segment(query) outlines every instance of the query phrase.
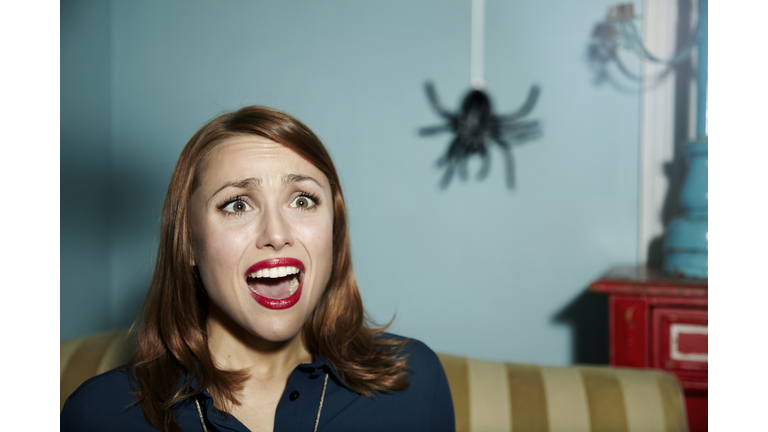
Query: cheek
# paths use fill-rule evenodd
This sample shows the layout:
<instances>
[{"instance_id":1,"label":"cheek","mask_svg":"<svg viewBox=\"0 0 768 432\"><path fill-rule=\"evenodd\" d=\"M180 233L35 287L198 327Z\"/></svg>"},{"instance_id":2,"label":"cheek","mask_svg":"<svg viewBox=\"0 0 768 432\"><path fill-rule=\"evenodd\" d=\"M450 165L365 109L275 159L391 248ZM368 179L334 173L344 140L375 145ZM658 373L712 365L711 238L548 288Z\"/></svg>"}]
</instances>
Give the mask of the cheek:
<instances>
[{"instance_id":1,"label":"cheek","mask_svg":"<svg viewBox=\"0 0 768 432\"><path fill-rule=\"evenodd\" d=\"M209 226L197 231L198 235L195 245L195 254L196 260L207 287L218 278L225 278L229 275L236 275L240 258L244 250L248 247L250 238L246 230L222 229Z\"/></svg>"},{"instance_id":2,"label":"cheek","mask_svg":"<svg viewBox=\"0 0 768 432\"><path fill-rule=\"evenodd\" d=\"M333 245L332 222L329 222L320 229L313 233L312 242L313 240L313 247L318 256L318 265L326 271L325 278L330 277L331 270L333 263Z\"/></svg>"},{"instance_id":3,"label":"cheek","mask_svg":"<svg viewBox=\"0 0 768 432\"><path fill-rule=\"evenodd\" d=\"M298 232L316 269L322 272L326 278L330 275L333 259L333 247L332 220L318 220L310 225L304 224L297 227Z\"/></svg>"}]
</instances>

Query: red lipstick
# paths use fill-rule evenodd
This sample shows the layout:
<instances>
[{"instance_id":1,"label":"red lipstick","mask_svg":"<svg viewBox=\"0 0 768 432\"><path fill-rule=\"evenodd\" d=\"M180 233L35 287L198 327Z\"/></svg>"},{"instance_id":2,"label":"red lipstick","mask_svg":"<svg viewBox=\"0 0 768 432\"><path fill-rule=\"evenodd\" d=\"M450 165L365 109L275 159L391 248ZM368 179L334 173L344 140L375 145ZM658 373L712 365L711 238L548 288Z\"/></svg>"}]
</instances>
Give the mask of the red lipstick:
<instances>
[{"instance_id":1,"label":"red lipstick","mask_svg":"<svg viewBox=\"0 0 768 432\"><path fill-rule=\"evenodd\" d=\"M278 310L290 308L298 302L302 293L303 283L303 278L299 276L299 286L295 293L284 299L272 299L262 296L250 289L249 290L252 297L261 305L269 309ZM305 269L303 264L300 260L293 258L274 258L257 262L248 269L245 275L246 282L250 274L254 273L260 270L278 267L292 266L298 268L302 274Z\"/></svg>"}]
</instances>

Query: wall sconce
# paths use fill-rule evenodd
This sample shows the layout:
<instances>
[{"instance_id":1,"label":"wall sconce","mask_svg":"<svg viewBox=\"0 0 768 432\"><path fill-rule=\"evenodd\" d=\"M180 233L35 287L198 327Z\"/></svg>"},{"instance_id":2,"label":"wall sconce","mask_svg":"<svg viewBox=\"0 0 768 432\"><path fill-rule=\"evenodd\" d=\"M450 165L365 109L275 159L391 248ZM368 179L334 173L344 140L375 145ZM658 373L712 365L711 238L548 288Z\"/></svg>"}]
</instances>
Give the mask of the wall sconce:
<instances>
[{"instance_id":1,"label":"wall sconce","mask_svg":"<svg viewBox=\"0 0 768 432\"><path fill-rule=\"evenodd\" d=\"M615 54L620 47L634 52L643 60L673 66L680 63L690 57L701 37L701 18L697 22L696 27L681 48L668 59L663 59L651 54L644 45L634 22L639 16L635 15L632 3L615 5L609 9L607 18L596 26L593 35L597 48L605 52L603 58L615 57Z\"/></svg>"}]
</instances>

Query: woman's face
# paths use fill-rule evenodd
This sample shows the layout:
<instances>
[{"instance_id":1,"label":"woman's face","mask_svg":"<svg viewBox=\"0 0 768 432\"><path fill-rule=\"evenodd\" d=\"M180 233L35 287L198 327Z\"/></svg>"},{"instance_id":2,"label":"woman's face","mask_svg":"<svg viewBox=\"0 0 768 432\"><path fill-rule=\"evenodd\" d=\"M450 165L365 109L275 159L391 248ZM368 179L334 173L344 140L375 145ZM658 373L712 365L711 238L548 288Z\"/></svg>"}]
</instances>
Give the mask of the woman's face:
<instances>
[{"instance_id":1,"label":"woman's face","mask_svg":"<svg viewBox=\"0 0 768 432\"><path fill-rule=\"evenodd\" d=\"M210 300L240 326L254 335L273 342L288 340L297 335L320 299L330 277L333 257L332 233L333 215L331 188L326 176L316 167L288 148L262 137L249 135L231 138L218 145L211 157L191 198L191 223L194 240L194 257Z\"/></svg>"}]
</instances>

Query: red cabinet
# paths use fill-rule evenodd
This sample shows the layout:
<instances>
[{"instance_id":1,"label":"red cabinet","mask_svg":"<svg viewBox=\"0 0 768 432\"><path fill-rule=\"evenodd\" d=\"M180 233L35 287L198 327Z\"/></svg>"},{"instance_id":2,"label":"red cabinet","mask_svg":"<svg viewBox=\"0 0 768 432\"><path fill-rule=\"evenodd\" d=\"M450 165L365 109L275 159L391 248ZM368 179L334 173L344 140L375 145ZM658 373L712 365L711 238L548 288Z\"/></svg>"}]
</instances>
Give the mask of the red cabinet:
<instances>
[{"instance_id":1,"label":"red cabinet","mask_svg":"<svg viewBox=\"0 0 768 432\"><path fill-rule=\"evenodd\" d=\"M658 269L642 267L621 267L612 269L590 286L590 290L605 293L609 296L609 327L610 365L660 369L675 374L679 379L684 390L690 430L694 432L707 431L707 417L708 315L707 281L666 277Z\"/></svg>"}]
</instances>

